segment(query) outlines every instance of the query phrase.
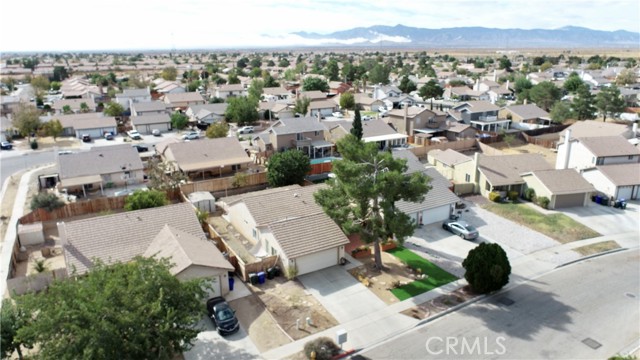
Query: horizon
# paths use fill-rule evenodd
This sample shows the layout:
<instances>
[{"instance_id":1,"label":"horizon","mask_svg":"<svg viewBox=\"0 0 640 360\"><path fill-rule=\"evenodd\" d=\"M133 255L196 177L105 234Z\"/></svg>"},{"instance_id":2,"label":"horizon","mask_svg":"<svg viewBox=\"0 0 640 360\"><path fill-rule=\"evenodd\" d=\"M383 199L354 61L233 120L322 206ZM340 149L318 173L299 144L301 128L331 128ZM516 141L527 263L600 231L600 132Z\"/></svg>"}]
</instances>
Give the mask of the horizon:
<instances>
[{"instance_id":1,"label":"horizon","mask_svg":"<svg viewBox=\"0 0 640 360\"><path fill-rule=\"evenodd\" d=\"M640 34L640 2L632 0L614 0L594 2L582 0L558 2L547 0L532 0L527 3L526 13L536 16L523 16L521 4L503 0L495 0L481 3L465 0L437 4L438 12L434 13L428 3L409 9L397 9L394 3L387 0L358 0L347 3L331 0L319 4L309 0L245 0L241 8L234 4L209 3L202 0L188 0L177 5L167 0L129 2L115 0L94 14L83 14L86 3L75 0L61 0L57 2L12 2L5 4L4 14L30 14L28 22L17 16L4 17L6 28L14 29L18 35L4 36L0 44L0 52L7 53L149 51L169 49L175 51L202 49L216 50L308 47L332 45L325 41L305 39L293 33L328 34L339 31L376 26L403 26L428 29L443 29L473 27L482 27L491 29L554 30L570 26L602 31L627 31ZM34 5L39 11L33 13Z\"/></svg>"}]
</instances>

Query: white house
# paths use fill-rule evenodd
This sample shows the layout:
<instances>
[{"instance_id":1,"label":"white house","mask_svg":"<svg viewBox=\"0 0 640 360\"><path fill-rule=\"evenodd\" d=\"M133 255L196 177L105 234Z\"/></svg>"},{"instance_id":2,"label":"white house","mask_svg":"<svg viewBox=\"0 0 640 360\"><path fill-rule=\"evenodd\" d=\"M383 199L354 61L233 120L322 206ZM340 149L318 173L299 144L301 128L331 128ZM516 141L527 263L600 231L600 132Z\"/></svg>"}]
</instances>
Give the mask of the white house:
<instances>
[{"instance_id":1,"label":"white house","mask_svg":"<svg viewBox=\"0 0 640 360\"><path fill-rule=\"evenodd\" d=\"M123 93L117 94L115 101L122 106L125 110L129 110L132 103L144 102L148 102L152 101L151 93L149 87L142 89L124 89Z\"/></svg>"},{"instance_id":2,"label":"white house","mask_svg":"<svg viewBox=\"0 0 640 360\"><path fill-rule=\"evenodd\" d=\"M215 96L222 99L226 99L230 97L245 96L246 94L245 87L241 84L230 84L226 85L220 85L217 89L216 87Z\"/></svg>"},{"instance_id":3,"label":"white house","mask_svg":"<svg viewBox=\"0 0 640 360\"><path fill-rule=\"evenodd\" d=\"M599 192L616 199L636 200L640 198L640 163L628 163L624 164L604 165L582 170L582 176L596 188Z\"/></svg>"},{"instance_id":4,"label":"white house","mask_svg":"<svg viewBox=\"0 0 640 360\"><path fill-rule=\"evenodd\" d=\"M567 131L563 142L558 144L557 149L556 169L565 169L570 168L581 170L597 166L604 165L627 163L636 163L640 162L640 150L631 144L628 140L621 136L609 136L578 138L571 138L571 131Z\"/></svg>"}]
</instances>

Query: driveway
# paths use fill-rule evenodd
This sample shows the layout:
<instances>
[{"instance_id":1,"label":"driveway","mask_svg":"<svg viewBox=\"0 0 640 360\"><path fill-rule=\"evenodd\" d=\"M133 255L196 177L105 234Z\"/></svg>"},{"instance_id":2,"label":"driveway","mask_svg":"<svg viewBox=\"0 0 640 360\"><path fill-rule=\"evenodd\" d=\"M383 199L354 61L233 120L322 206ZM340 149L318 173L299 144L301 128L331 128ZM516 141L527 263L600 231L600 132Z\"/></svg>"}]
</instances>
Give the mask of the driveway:
<instances>
[{"instance_id":1,"label":"driveway","mask_svg":"<svg viewBox=\"0 0 640 360\"><path fill-rule=\"evenodd\" d=\"M640 207L640 202L635 200L628 203L625 210L599 205L592 203L585 207L575 207L562 210L563 213L586 226L598 232L603 235L611 235L639 231Z\"/></svg>"},{"instance_id":2,"label":"driveway","mask_svg":"<svg viewBox=\"0 0 640 360\"><path fill-rule=\"evenodd\" d=\"M343 323L362 317L386 308L386 304L374 294L347 272L345 268L341 266L335 266L300 276L298 278L302 283L309 293L313 295L338 322Z\"/></svg>"}]
</instances>

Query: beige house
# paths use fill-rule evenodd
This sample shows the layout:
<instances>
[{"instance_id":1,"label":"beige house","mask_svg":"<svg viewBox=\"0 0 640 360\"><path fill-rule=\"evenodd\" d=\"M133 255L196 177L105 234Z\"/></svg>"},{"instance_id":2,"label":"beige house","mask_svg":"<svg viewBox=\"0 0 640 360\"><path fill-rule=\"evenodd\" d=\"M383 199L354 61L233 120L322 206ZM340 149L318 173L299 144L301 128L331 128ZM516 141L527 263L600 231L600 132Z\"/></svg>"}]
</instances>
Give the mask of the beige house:
<instances>
[{"instance_id":1,"label":"beige house","mask_svg":"<svg viewBox=\"0 0 640 360\"><path fill-rule=\"evenodd\" d=\"M435 149L428 152L428 162L443 176L448 180L452 180L457 183L467 183L471 182L470 175L468 180L464 182L465 178L460 179L456 178L456 173L461 171L456 171L456 168L462 164L473 161L473 159L463 154L451 149L442 150L438 149Z\"/></svg>"},{"instance_id":2,"label":"beige house","mask_svg":"<svg viewBox=\"0 0 640 360\"><path fill-rule=\"evenodd\" d=\"M363 133L362 140L365 142L377 142L379 149L398 147L407 143L408 136L397 132L384 122L378 119L362 122ZM351 133L353 125L353 121L332 121L325 123L328 128L329 135L329 139L335 143L345 136Z\"/></svg>"},{"instance_id":3,"label":"beige house","mask_svg":"<svg viewBox=\"0 0 640 360\"><path fill-rule=\"evenodd\" d=\"M512 121L512 123L522 123L544 125L549 125L551 121L550 114L534 104L525 104L523 105L513 105L505 107L499 110L498 117L502 119L508 119Z\"/></svg>"},{"instance_id":4,"label":"beige house","mask_svg":"<svg viewBox=\"0 0 640 360\"><path fill-rule=\"evenodd\" d=\"M378 111L379 108L385 105L383 101L379 99L375 99L367 94L363 93L358 93L354 95L355 102L358 107L359 105L361 109L365 111Z\"/></svg>"},{"instance_id":5,"label":"beige house","mask_svg":"<svg viewBox=\"0 0 640 360\"><path fill-rule=\"evenodd\" d=\"M391 124L398 133L411 136L417 133L429 133L443 131L440 129L445 127L446 117L447 117L445 113L435 110L431 110L420 107L406 107L403 109L398 109L390 111L386 119L387 123Z\"/></svg>"},{"instance_id":6,"label":"beige house","mask_svg":"<svg viewBox=\"0 0 640 360\"><path fill-rule=\"evenodd\" d=\"M326 126L316 118L310 117L304 117L302 118L294 118L280 119L268 129L261 133L254 135L253 140L254 144L262 151L281 151L292 148L300 150L306 153L310 158L319 157L323 157L322 154L331 148L334 144L325 140Z\"/></svg>"},{"instance_id":7,"label":"beige house","mask_svg":"<svg viewBox=\"0 0 640 360\"><path fill-rule=\"evenodd\" d=\"M187 92L183 93L169 93L164 95L163 100L168 108L186 110L189 106L198 105L204 105L205 101L201 94L197 92Z\"/></svg>"},{"instance_id":8,"label":"beige house","mask_svg":"<svg viewBox=\"0 0 640 360\"><path fill-rule=\"evenodd\" d=\"M550 170L542 170L525 173L521 175L526 184L525 188L530 188L534 190L537 197L547 197L550 201L548 207L550 209L554 209L581 206L586 206L590 200L591 193L595 192L595 188L588 182L576 171L572 169L557 170L554 169Z\"/></svg>"}]
</instances>

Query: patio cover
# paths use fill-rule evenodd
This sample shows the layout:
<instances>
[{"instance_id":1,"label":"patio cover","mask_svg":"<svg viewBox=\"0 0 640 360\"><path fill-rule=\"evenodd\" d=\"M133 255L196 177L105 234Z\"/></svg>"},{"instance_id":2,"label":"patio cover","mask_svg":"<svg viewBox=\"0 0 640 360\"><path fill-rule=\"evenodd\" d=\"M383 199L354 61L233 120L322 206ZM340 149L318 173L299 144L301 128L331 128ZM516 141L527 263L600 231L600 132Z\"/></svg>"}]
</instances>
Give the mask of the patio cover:
<instances>
[{"instance_id":1,"label":"patio cover","mask_svg":"<svg viewBox=\"0 0 640 360\"><path fill-rule=\"evenodd\" d=\"M311 145L316 148L332 147L334 144L330 142L323 140L316 140L311 142Z\"/></svg>"},{"instance_id":2,"label":"patio cover","mask_svg":"<svg viewBox=\"0 0 640 360\"><path fill-rule=\"evenodd\" d=\"M61 186L64 187L70 187L88 184L101 183L102 179L100 175L87 175L89 176L84 176L65 179L61 179Z\"/></svg>"}]
</instances>

